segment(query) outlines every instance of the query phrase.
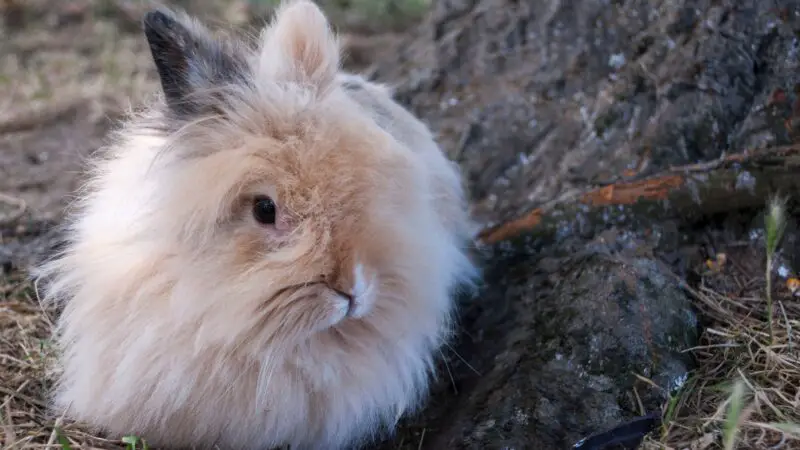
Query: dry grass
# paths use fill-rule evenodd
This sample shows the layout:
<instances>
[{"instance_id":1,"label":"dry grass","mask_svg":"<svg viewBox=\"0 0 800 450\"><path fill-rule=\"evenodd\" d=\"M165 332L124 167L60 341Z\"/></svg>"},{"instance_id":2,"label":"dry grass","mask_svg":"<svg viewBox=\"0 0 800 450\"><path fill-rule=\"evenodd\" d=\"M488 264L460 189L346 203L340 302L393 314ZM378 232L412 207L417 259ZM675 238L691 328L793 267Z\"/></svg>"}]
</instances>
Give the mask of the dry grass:
<instances>
[{"instance_id":1,"label":"dry grass","mask_svg":"<svg viewBox=\"0 0 800 450\"><path fill-rule=\"evenodd\" d=\"M0 131L12 126L23 117L25 123L34 121L38 110L44 116L61 104L72 104L81 100L92 105L92 114L99 116L113 116L137 103L157 87L154 68L139 28L139 16L147 7L146 1L112 0L78 0L67 2L53 2L49 0L15 0L0 3L0 16L9 17L10 4L21 19L13 19L14 27L6 26L0 44L0 99ZM420 18L428 8L428 0L324 0L319 2L329 15L334 24L345 31L364 30L374 31L407 26ZM212 25L233 29L258 25L260 20L268 16L278 0L161 0L161 2L182 7ZM20 23L23 29L14 30Z\"/></svg>"},{"instance_id":2,"label":"dry grass","mask_svg":"<svg viewBox=\"0 0 800 450\"><path fill-rule=\"evenodd\" d=\"M691 291L698 307L710 324L703 332L699 346L689 350L697 360L697 367L687 382L666 406L664 424L658 435L648 439L644 447L648 449L781 449L800 448L800 432L790 424L800 424L800 334L800 303L794 295L797 281L792 278L773 287L774 317L770 327L766 277L763 268L768 265L763 236L748 242L739 242L730 246L722 263L712 262L700 285Z\"/></svg>"},{"instance_id":3,"label":"dry grass","mask_svg":"<svg viewBox=\"0 0 800 450\"><path fill-rule=\"evenodd\" d=\"M0 368L0 397L4 398L0 406L0 438L4 449L36 448L54 443L52 422L45 419L45 401L47 389L51 384L53 374L49 373L50 367L55 367L49 343L50 329L49 315L39 308L32 285L25 280L20 273L0 277Z\"/></svg>"},{"instance_id":4,"label":"dry grass","mask_svg":"<svg viewBox=\"0 0 800 450\"><path fill-rule=\"evenodd\" d=\"M95 104L92 113L100 116L114 113L139 99L154 88L153 73L144 42L135 33L120 30L120 16L115 17L99 6L100 2L51 2L47 0L25 0L24 30L11 32L7 30L1 45L4 57L0 59L0 98L10 106L0 113L9 120L18 115L31 115L30 111L50 111L56 105L80 99Z\"/></svg>"}]
</instances>

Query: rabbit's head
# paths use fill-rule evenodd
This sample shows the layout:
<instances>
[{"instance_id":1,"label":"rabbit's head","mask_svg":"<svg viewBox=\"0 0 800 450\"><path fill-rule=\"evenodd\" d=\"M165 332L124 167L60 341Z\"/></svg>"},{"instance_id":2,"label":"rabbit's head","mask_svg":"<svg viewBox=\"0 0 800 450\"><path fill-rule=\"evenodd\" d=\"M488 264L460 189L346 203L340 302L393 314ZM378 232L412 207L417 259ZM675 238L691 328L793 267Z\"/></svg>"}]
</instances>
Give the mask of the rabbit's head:
<instances>
[{"instance_id":1,"label":"rabbit's head","mask_svg":"<svg viewBox=\"0 0 800 450\"><path fill-rule=\"evenodd\" d=\"M94 165L93 177L77 206L70 250L54 265L63 275L54 285L69 285L78 305L104 303L103 309L123 308L132 319L146 316L169 317L173 326L194 326L195 346L244 347L258 353L268 346L294 346L322 333L332 338L378 332L395 341L423 326L438 330L427 337L437 339L452 304L448 295L460 276L470 274L471 266L462 249L470 232L457 170L441 154L425 127L391 100L387 88L341 72L339 46L322 12L310 2L295 2L282 9L253 46L231 39L216 38L194 19L164 10L147 14L145 31L163 90L163 100L120 129L116 141Z\"/></svg>"},{"instance_id":2,"label":"rabbit's head","mask_svg":"<svg viewBox=\"0 0 800 450\"><path fill-rule=\"evenodd\" d=\"M391 408L417 397L435 349L447 334L454 286L475 274L464 248L471 232L458 171L442 154L425 126L393 101L387 88L341 72L339 46L322 12L310 2L298 1L282 7L254 45L216 37L193 19L163 9L146 15L145 30L164 96L120 129L113 144L94 162L89 183L80 196L70 223L67 251L41 269L50 279L48 298L65 300L66 306L59 325L66 348L62 400L97 409L87 393L104 380L108 394L125 406L127 371L137 375L130 383L144 384L150 369L154 386L175 361L154 363L162 355L230 355L282 366L281 355L293 355L292 364L307 370L311 389L324 387L328 369L312 367L336 359L355 370L361 364L383 394L367 403ZM97 358L119 354L112 368ZM391 381L392 371L405 373L406 381ZM218 361L207 361L209 371L220 370Z\"/></svg>"}]
</instances>

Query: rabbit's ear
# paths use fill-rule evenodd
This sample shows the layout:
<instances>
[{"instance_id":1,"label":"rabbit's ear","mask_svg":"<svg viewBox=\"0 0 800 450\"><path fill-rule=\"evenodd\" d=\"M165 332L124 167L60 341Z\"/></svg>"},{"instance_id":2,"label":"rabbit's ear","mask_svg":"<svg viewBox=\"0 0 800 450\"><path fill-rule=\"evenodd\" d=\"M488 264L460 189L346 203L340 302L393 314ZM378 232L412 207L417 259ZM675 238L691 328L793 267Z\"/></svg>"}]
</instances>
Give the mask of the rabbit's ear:
<instances>
[{"instance_id":1,"label":"rabbit's ear","mask_svg":"<svg viewBox=\"0 0 800 450\"><path fill-rule=\"evenodd\" d=\"M244 80L245 64L242 58L220 42L213 39L209 31L201 25L187 16L181 16L164 8L146 13L143 20L144 31L168 105L172 111L180 117L190 117L201 113L209 106L206 91L221 84L238 80Z\"/></svg>"},{"instance_id":2,"label":"rabbit's ear","mask_svg":"<svg viewBox=\"0 0 800 450\"><path fill-rule=\"evenodd\" d=\"M262 33L259 69L261 75L267 78L286 79L315 87L323 90L334 81L340 65L340 53L339 44L326 17L317 5L308 0L285 0L278 10L273 23Z\"/></svg>"}]
</instances>

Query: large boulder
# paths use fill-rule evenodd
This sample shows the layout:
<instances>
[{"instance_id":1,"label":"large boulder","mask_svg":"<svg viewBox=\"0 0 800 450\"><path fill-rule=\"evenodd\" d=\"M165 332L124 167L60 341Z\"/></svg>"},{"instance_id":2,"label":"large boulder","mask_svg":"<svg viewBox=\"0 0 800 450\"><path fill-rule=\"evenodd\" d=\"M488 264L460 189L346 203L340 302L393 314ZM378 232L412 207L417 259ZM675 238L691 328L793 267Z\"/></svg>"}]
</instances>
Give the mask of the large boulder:
<instances>
[{"instance_id":1,"label":"large boulder","mask_svg":"<svg viewBox=\"0 0 800 450\"><path fill-rule=\"evenodd\" d=\"M790 143L797 134L792 114L799 112L796 32L800 31L799 1L719 0L695 1L611 0L444 0L435 2L432 15L394 49L379 56L374 76L397 86L398 98L431 125L449 156L462 165L477 217L486 226L502 223L530 209L594 187L759 148ZM380 448L569 449L582 438L663 407L670 392L682 384L692 363L683 350L695 345L698 324L679 275L702 256L686 243L687 218L662 222L623 207L610 207L606 214L564 216L564 230L544 235L534 233L486 247L480 254L486 273L480 294L462 299L458 339L444 355L440 378L424 411L404 421L398 434Z\"/></svg>"},{"instance_id":2,"label":"large boulder","mask_svg":"<svg viewBox=\"0 0 800 450\"><path fill-rule=\"evenodd\" d=\"M660 411L665 397L684 382L692 362L682 350L695 343L697 326L690 302L672 273L652 257L653 246L665 238L646 238L612 230L593 240L570 238L548 250L523 241L494 247L485 254L485 284L479 295L463 300L459 343L447 351L436 392L426 411L408 422L397 437L384 448L397 448L402 439L405 448L416 449L423 438L423 448L445 449L555 449L568 448L590 434L609 429L642 414ZM650 379L658 389L642 380Z\"/></svg>"}]
</instances>

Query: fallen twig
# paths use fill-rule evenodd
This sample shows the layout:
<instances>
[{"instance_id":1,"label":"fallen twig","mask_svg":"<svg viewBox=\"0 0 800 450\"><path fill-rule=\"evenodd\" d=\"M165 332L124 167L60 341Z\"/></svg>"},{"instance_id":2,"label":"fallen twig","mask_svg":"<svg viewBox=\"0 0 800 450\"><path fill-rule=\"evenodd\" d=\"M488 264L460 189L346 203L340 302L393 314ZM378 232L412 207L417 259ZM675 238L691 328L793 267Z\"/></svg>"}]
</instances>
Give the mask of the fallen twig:
<instances>
[{"instance_id":1,"label":"fallen twig","mask_svg":"<svg viewBox=\"0 0 800 450\"><path fill-rule=\"evenodd\" d=\"M561 227L576 220L581 215L590 216L604 211L620 215L631 212L623 208L609 209L609 207L627 207L636 211L645 211L649 219L656 220L697 212L706 213L717 213L739 208L762 206L768 196L777 191L788 193L800 189L800 144L751 151L727 156L711 162L671 168L664 172L638 180L621 182L589 190L574 198L552 203L532 210L516 219L484 229L477 236L479 243L490 244L513 238L525 233L541 235L554 234Z\"/></svg>"}]
</instances>

